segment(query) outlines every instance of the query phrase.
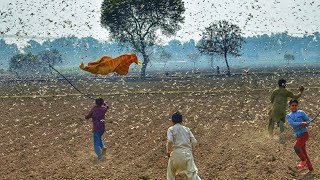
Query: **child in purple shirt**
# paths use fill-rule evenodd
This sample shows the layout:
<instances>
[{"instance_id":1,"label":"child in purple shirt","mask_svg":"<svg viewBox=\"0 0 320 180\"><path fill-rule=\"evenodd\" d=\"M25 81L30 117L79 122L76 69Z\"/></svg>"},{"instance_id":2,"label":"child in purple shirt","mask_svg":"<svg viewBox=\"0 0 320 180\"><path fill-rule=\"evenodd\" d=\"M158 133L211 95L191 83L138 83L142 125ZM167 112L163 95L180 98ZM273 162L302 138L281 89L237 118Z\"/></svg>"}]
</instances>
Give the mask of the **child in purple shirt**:
<instances>
[{"instance_id":1,"label":"child in purple shirt","mask_svg":"<svg viewBox=\"0 0 320 180\"><path fill-rule=\"evenodd\" d=\"M108 107L102 98L97 98L95 101L96 104L85 117L85 119L88 119L92 118L93 128L93 134L94 146L94 150L100 160L102 160L102 157L106 155L106 149L102 140L102 136L105 131L105 115L107 111Z\"/></svg>"}]
</instances>

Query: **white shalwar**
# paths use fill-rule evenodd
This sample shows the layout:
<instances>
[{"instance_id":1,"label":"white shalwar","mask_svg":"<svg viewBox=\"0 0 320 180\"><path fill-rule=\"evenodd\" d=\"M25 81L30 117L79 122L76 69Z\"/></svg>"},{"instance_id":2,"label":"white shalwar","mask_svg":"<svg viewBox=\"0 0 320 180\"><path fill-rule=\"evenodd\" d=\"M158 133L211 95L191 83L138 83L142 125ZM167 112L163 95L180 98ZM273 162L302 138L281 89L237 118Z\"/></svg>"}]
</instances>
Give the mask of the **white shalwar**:
<instances>
[{"instance_id":1,"label":"white shalwar","mask_svg":"<svg viewBox=\"0 0 320 180\"><path fill-rule=\"evenodd\" d=\"M192 133L189 128L182 125L178 123L168 129L167 134L167 144L166 148L168 153L172 152L171 153L168 163L167 172L167 180L175 180L175 176L179 174L185 174L188 178L188 180L201 180L198 175L198 170L194 162L194 159L192 153L192 146L196 144L197 141Z\"/></svg>"}]
</instances>

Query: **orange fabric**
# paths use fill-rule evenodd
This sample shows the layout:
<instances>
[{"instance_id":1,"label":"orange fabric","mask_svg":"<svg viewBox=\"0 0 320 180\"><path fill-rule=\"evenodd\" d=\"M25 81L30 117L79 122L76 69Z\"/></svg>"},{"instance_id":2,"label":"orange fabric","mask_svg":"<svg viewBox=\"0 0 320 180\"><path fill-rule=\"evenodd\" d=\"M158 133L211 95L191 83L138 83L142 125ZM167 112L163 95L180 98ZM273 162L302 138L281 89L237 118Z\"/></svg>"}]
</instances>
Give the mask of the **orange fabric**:
<instances>
[{"instance_id":1,"label":"orange fabric","mask_svg":"<svg viewBox=\"0 0 320 180\"><path fill-rule=\"evenodd\" d=\"M84 66L83 62L79 67L83 70L87 71L93 74L100 74L104 75L108 74L112 72L115 72L121 75L125 75L128 73L130 65L133 63L140 65L141 63L135 54L124 54L120 56L113 59L111 56L104 56L97 60L93 62L89 62L87 66Z\"/></svg>"}]
</instances>

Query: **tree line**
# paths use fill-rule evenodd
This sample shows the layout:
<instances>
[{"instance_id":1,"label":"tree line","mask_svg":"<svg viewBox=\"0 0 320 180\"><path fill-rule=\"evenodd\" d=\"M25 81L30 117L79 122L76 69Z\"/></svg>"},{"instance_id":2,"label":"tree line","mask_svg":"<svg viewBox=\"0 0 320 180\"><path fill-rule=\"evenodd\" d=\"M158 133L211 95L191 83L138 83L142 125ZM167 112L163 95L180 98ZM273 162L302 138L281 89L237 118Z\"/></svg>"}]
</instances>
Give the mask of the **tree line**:
<instances>
[{"instance_id":1,"label":"tree line","mask_svg":"<svg viewBox=\"0 0 320 180\"><path fill-rule=\"evenodd\" d=\"M249 65L252 61L257 64L261 61L280 59L288 61L292 61L295 59L302 59L306 60L319 59L319 32L301 37L290 36L287 32L279 33L268 35L266 34L248 37L244 37L242 31L239 26L230 22L224 20L214 21L207 27L203 27L201 39L196 43L192 38L187 42L181 42L178 40L172 40L167 44L157 44L159 32L166 36L173 36L180 28L184 21L184 4L182 0L161 0L149 1L139 0L135 1L127 0L104 0L101 7L101 25L109 31L111 42L103 42L91 37L78 38L74 36L63 37L51 41L47 40L42 43L32 40L28 41L28 45L19 50L16 45L8 45L2 39L0 42L0 54L2 67L10 71L23 66L15 65L18 61L14 58L31 58L28 65L31 66L31 61L35 62L32 55L38 56L39 65L42 56L40 54L45 51L54 51L59 54L62 60L54 61L64 66L75 66L79 65L81 61L91 61L98 58L103 55L117 56L123 53L130 52L138 54L140 60L144 60L140 73L141 78L145 76L147 67L154 62L160 62L167 66L168 62L182 60L192 62L194 67L202 60L206 59L210 59L210 68L214 68L215 64L214 60L223 60L227 69L227 74L231 74L229 61L245 60ZM20 54L20 56L13 56L18 53L23 53L25 57Z\"/></svg>"},{"instance_id":2,"label":"tree line","mask_svg":"<svg viewBox=\"0 0 320 180\"><path fill-rule=\"evenodd\" d=\"M42 52L47 51L57 51L61 56L61 60L56 61L55 65L75 67L79 65L82 61L88 62L96 59L103 55L110 55L114 57L127 52L135 52L131 49L123 49L120 44L113 42L109 42L99 41L91 37L79 38L72 36L56 39L51 41L47 40L42 43L32 40L28 41L26 46L19 49L16 44L8 44L2 39L0 39L0 68L2 72L11 71L9 67L14 67L11 61L15 62L18 54L23 54L32 59L30 55L26 54L38 55ZM241 50L241 59L260 65L260 61L270 61L270 65L279 61L283 61L287 64L300 60L305 61L306 65L311 60L315 59L316 61L320 59L319 47L320 45L320 33L308 36L298 37L291 36L286 33L281 34L261 35L248 37L244 37L244 43ZM183 60L188 61L193 64L193 68L195 68L203 63L208 61L208 68L212 68L222 64L223 60L214 54L212 56L208 55L204 55L200 53L198 48L200 41L197 42L191 38L188 42L182 42L178 40L172 40L168 43L164 45L158 44L149 49L151 66L155 63L162 63L162 68L158 70L166 70L170 61L178 61ZM240 60L236 58L230 58L232 62L239 62Z\"/></svg>"}]
</instances>

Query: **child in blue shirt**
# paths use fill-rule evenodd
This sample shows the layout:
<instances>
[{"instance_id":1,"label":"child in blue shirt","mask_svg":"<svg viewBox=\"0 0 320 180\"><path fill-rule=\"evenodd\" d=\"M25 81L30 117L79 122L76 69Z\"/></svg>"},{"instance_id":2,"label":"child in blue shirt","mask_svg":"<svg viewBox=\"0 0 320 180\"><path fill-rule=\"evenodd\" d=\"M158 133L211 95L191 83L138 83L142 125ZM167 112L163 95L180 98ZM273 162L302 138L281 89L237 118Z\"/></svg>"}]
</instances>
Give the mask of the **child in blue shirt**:
<instances>
[{"instance_id":1,"label":"child in blue shirt","mask_svg":"<svg viewBox=\"0 0 320 180\"><path fill-rule=\"evenodd\" d=\"M295 153L297 154L301 161L297 168L302 168L307 167L311 173L312 170L313 172L313 168L306 151L306 143L309 137L307 126L310 125L311 121L310 120L304 111L300 110L298 104L299 104L297 100L290 100L289 104L289 108L291 112L287 114L287 116L288 124L292 126L295 134L296 140L294 147Z\"/></svg>"}]
</instances>

